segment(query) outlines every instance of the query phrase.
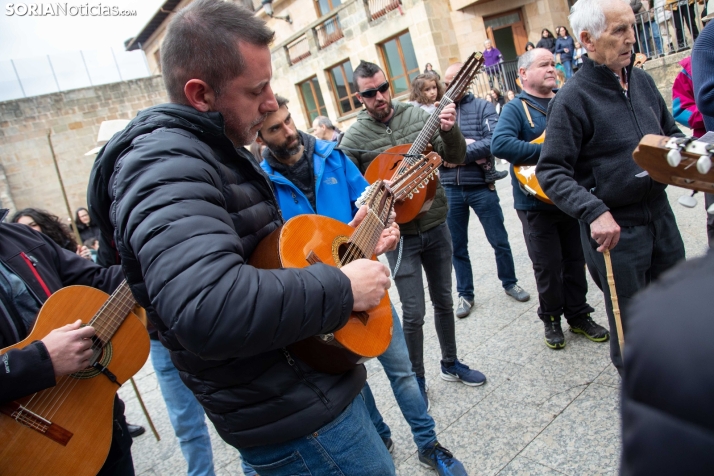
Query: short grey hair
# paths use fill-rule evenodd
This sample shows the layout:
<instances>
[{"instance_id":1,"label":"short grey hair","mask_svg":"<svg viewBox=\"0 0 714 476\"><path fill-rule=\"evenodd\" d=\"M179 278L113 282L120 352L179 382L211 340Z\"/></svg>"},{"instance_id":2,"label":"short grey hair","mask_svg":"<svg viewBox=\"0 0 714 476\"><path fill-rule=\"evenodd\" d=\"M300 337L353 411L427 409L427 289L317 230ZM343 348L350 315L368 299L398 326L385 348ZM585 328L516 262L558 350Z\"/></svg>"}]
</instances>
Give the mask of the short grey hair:
<instances>
[{"instance_id":1,"label":"short grey hair","mask_svg":"<svg viewBox=\"0 0 714 476\"><path fill-rule=\"evenodd\" d=\"M534 48L524 53L519 57L517 66L517 70L520 71L521 68L528 70L535 60L536 55L540 52L546 51L552 55L548 49L542 48Z\"/></svg>"},{"instance_id":2,"label":"short grey hair","mask_svg":"<svg viewBox=\"0 0 714 476\"><path fill-rule=\"evenodd\" d=\"M569 17L569 22L573 30L574 39L580 41L582 32L587 31L594 39L598 39L607 28L605 14L603 8L606 4L613 2L621 2L629 6L629 0L578 0L571 9L571 13Z\"/></svg>"},{"instance_id":3,"label":"short grey hair","mask_svg":"<svg viewBox=\"0 0 714 476\"><path fill-rule=\"evenodd\" d=\"M317 116L314 121L317 125L318 126L324 126L328 129L333 130L335 130L335 126L329 118L325 116Z\"/></svg>"}]
</instances>

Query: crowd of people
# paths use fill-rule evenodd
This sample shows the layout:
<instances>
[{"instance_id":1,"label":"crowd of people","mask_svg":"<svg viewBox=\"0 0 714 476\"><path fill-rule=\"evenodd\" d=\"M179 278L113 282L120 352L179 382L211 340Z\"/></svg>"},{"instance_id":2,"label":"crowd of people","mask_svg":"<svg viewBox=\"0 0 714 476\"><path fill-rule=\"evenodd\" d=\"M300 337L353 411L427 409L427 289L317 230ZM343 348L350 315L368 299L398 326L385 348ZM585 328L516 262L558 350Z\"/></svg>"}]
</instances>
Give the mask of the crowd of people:
<instances>
[{"instance_id":1,"label":"crowd of people","mask_svg":"<svg viewBox=\"0 0 714 476\"><path fill-rule=\"evenodd\" d=\"M466 475L464 465L436 436L425 369L424 332L428 289L440 351L439 377L474 388L488 383L487 375L459 360L455 321L478 311L467 229L473 209L494 252L498 278L507 297L525 303L531 295L519 285L496 183L510 174L496 169L496 156L510 162L514 203L535 278L545 346L556 351L567 346L561 320L595 344L610 341L610 359L622 378L623 474L707 474L714 470L711 454L713 375L706 363L713 355L707 342L712 256L684 263L684 245L664 188L637 167L631 155L644 134L682 135L674 118L701 134L714 129L712 27L705 28L693 50L699 61L685 62L675 85L674 117L649 74L634 65L636 3L625 0L579 0L571 10L570 26L548 30L517 59L521 90L503 93L492 83L487 100L465 90L450 94L447 106L441 104L463 65L451 63L441 76L429 65L412 82L408 103L393 99L388 75L379 65L363 60L353 72L354 90L364 109L343 133L326 116L315 117L309 132L297 130L287 99L272 92L271 30L249 11L231 2L198 0L173 15L162 48L162 72L170 102L143 110L99 152L90 179L87 208L78 208L71 229L57 217L37 209L23 209L0 227L0 341L5 348L27 337L44 300L63 285L84 284L111 293L124 278L148 316L152 363L191 476L215 474L206 415L222 439L240 451L244 474L279 475L395 474L392 435L360 364L338 374L316 370L298 357L293 345L322 336L327 339L356 313L362 316L378 304L393 281L402 305L391 307L392 337L387 350L379 358L405 421L409 424L420 463L442 475ZM434 123L428 142L443 160L431 207L415 218L398 224L394 212L379 230L372 249L389 263L357 258L337 269L307 255L305 268L263 269L256 266L261 243L295 215L318 214L358 228L373 211L355 203L369 185L362 174L392 146L412 143ZM0 403L53 387L57 379L89 366L95 328L77 323L55 329L44 339L2 355L7 372L0 372ZM115 399L112 445L101 474L134 475L128 428L119 397ZM603 295L609 330L591 317L586 271ZM531 165L550 204L536 197L516 180L514 166ZM604 253L611 255L621 312L613 310ZM486 42L484 69L491 77L501 59L495 46ZM618 345L616 318L629 339L626 355ZM558 64L567 82L559 89ZM452 269L456 279L456 302L453 297ZM683 320L671 319L685 308ZM687 347L671 345L675 337Z\"/></svg>"}]
</instances>

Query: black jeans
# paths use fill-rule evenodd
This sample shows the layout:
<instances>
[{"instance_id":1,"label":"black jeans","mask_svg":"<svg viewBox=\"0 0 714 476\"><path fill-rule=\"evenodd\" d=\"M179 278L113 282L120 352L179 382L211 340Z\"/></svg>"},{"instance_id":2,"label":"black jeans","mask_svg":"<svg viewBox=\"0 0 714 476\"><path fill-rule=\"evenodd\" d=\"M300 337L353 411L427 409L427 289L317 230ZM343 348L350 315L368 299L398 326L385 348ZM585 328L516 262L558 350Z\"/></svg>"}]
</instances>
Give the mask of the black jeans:
<instances>
[{"instance_id":1,"label":"black jeans","mask_svg":"<svg viewBox=\"0 0 714 476\"><path fill-rule=\"evenodd\" d=\"M671 208L668 206L666 211L646 225L621 227L620 241L610 252L614 278L625 340L625 348L627 348L627 327L630 303L635 295L663 273L685 258L684 245ZM597 283L603 292L610 328L610 351L613 364L622 375L623 364L620 352L603 254L597 251L598 244L591 238L589 225L580 221L581 240L586 262L592 273L598 277Z\"/></svg>"},{"instance_id":2,"label":"black jeans","mask_svg":"<svg viewBox=\"0 0 714 476\"><path fill-rule=\"evenodd\" d=\"M524 227L524 235L529 256L532 262L539 296L538 316L542 319L548 319L552 316L559 318L562 314L568 320L574 317L595 311L587 302L586 297L588 288L585 273L585 260L580 240L580 233L578 221L559 210L547 211L526 211L519 210L518 214Z\"/></svg>"},{"instance_id":3,"label":"black jeans","mask_svg":"<svg viewBox=\"0 0 714 476\"><path fill-rule=\"evenodd\" d=\"M680 3L678 9L672 11L673 18L676 34L677 41L680 48L684 46L684 24L687 28L689 30L692 37L692 44L698 36L699 32L696 21L697 21L696 15L694 9L694 4L690 5Z\"/></svg>"},{"instance_id":4,"label":"black jeans","mask_svg":"<svg viewBox=\"0 0 714 476\"><path fill-rule=\"evenodd\" d=\"M427 231L414 235L402 235L403 241L396 250L386 253L393 273L399 257L400 246L402 252L399 267L393 277L401 300L404 333L413 371L419 377L423 377L425 373L423 359L423 328L426 309L425 304L424 285L422 277L422 266L426 276L431 300L434 307L434 322L441 349L443 362L453 362L457 355L453 306L451 268L452 242L448 227L445 222Z\"/></svg>"}]
</instances>

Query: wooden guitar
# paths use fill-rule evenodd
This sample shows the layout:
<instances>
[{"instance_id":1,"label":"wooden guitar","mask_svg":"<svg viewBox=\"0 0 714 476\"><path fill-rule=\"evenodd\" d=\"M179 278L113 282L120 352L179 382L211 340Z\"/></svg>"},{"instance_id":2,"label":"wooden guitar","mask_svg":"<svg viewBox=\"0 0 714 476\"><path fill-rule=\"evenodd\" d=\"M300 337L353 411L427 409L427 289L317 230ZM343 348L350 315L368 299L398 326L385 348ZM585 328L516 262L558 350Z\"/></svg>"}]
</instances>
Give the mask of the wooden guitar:
<instances>
[{"instance_id":1,"label":"wooden guitar","mask_svg":"<svg viewBox=\"0 0 714 476\"><path fill-rule=\"evenodd\" d=\"M83 286L70 286L56 292L43 304L32 331L25 340L1 350L0 354L24 347L47 336L52 330L80 319L95 328L92 365L79 372L58 378L55 386L12 402L0 403L0 472L3 476L26 475L96 475L106 459L112 439L114 397L119 387L142 367L149 355L149 339L145 327L131 311L135 303L127 284L123 282L111 297L99 290Z\"/></svg>"},{"instance_id":2,"label":"wooden guitar","mask_svg":"<svg viewBox=\"0 0 714 476\"><path fill-rule=\"evenodd\" d=\"M514 173L516 178L521 185L525 192L548 204L554 204L543 191L535 175L536 167L535 165L526 165L518 166L514 165ZM545 139L545 130L540 136L530 142L536 144L542 144Z\"/></svg>"},{"instance_id":3,"label":"wooden guitar","mask_svg":"<svg viewBox=\"0 0 714 476\"><path fill-rule=\"evenodd\" d=\"M702 192L714 193L714 171L712 171L712 156L714 152L714 145L700 141L695 138L673 138L650 134L644 136L633 153L634 161L642 168L647 171L653 180L664 183Z\"/></svg>"},{"instance_id":4,"label":"wooden guitar","mask_svg":"<svg viewBox=\"0 0 714 476\"><path fill-rule=\"evenodd\" d=\"M301 268L318 263L341 267L357 259L364 258L376 259L373 254L382 232L388 225L388 218L395 202L403 199L432 180L442 160L433 152L409 167L407 171L388 187L381 180L366 190L363 200L369 207L369 213L359 226L355 229L337 220L319 215L297 215L262 240L252 255L249 264L261 269ZM378 306L365 312L353 312L345 326L329 334L314 336L291 345L288 349L311 367L322 372L338 374L351 369L369 359L382 354L391 343L392 327L392 315L389 297L385 294Z\"/></svg>"},{"instance_id":5,"label":"wooden guitar","mask_svg":"<svg viewBox=\"0 0 714 476\"><path fill-rule=\"evenodd\" d=\"M406 172L408 168L421 158L435 132L440 126L439 115L445 106L452 103L467 90L485 60L480 53L473 53L467 60L454 78L449 88L439 102L439 107L433 112L416 139L414 143L394 146L380 153L370 164L365 173L365 177L369 183L373 183L380 179L393 181ZM397 214L397 223L406 223L420 216L428 211L434 199L438 184L434 181L428 184L426 188L398 202L394 207Z\"/></svg>"}]
</instances>

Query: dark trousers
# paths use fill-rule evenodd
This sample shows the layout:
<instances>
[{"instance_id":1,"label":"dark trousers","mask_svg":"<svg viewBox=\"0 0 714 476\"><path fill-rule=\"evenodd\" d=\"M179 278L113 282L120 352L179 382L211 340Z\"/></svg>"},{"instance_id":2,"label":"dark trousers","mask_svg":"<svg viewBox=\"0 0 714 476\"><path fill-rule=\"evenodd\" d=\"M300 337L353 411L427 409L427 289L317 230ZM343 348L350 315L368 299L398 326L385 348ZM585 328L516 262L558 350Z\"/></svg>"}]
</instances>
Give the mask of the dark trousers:
<instances>
[{"instance_id":1,"label":"dark trousers","mask_svg":"<svg viewBox=\"0 0 714 476\"><path fill-rule=\"evenodd\" d=\"M132 439L129 433L124 413L125 406L122 400L115 396L114 403L114 413L112 439L110 449L104 464L96 476L135 476L131 452Z\"/></svg>"},{"instance_id":2,"label":"dark trousers","mask_svg":"<svg viewBox=\"0 0 714 476\"><path fill-rule=\"evenodd\" d=\"M451 270L452 243L450 233L445 222L429 230L415 235L402 235L402 241L396 250L386 253L402 305L403 330L413 370L417 377L423 377L425 373L423 359L423 328L426 309L422 268L426 277L431 300L434 308L434 322L442 354L442 361L453 362L457 355L453 306ZM398 260L400 266L394 273Z\"/></svg>"},{"instance_id":3,"label":"dark trousers","mask_svg":"<svg viewBox=\"0 0 714 476\"><path fill-rule=\"evenodd\" d=\"M635 294L685 257L684 245L671 208L668 206L666 211L646 225L621 227L620 241L610 252L614 278L625 340L625 349L627 341L627 328L630 304ZM623 364L620 352L603 254L597 251L598 244L590 237L590 226L580 221L581 240L586 261L591 273L597 276L596 283L603 292L610 329L610 351L613 364L622 375Z\"/></svg>"},{"instance_id":4,"label":"dark trousers","mask_svg":"<svg viewBox=\"0 0 714 476\"><path fill-rule=\"evenodd\" d=\"M549 319L551 315L559 319L562 314L568 320L574 317L595 311L587 302L587 282L585 274L585 261L580 239L579 221L558 210L548 211L529 211L517 210L524 228L524 235L529 256L532 262L539 296L538 316L542 319Z\"/></svg>"},{"instance_id":5,"label":"dark trousers","mask_svg":"<svg viewBox=\"0 0 714 476\"><path fill-rule=\"evenodd\" d=\"M692 37L692 44L698 36L699 32L696 22L697 18L694 9L694 4L688 5L680 4L678 9L672 12L678 45L680 48L684 46L684 24L690 32Z\"/></svg>"}]
</instances>

